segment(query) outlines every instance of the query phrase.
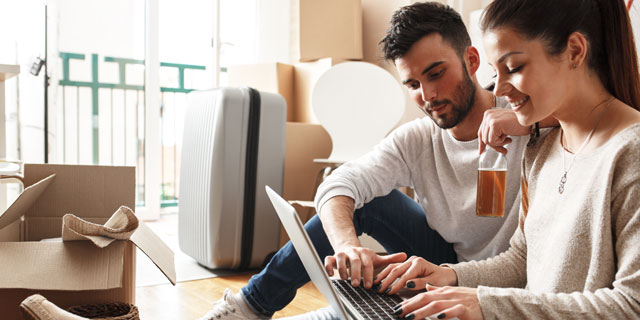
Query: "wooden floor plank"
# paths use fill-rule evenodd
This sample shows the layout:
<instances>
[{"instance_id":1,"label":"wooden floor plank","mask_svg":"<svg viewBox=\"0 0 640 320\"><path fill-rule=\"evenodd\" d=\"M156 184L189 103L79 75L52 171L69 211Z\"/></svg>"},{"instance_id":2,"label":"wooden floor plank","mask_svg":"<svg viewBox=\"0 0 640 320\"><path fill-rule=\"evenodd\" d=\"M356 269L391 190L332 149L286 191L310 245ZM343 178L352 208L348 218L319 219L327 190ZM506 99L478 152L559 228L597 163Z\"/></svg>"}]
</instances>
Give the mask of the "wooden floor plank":
<instances>
[{"instance_id":1,"label":"wooden floor plank","mask_svg":"<svg viewBox=\"0 0 640 320\"><path fill-rule=\"evenodd\" d=\"M175 287L168 284L137 288L136 301L142 319L170 319L174 320L189 319L197 319L206 313L211 307L213 302L221 298L225 288L231 288L235 293L247 283L252 274L244 274L178 283ZM295 299L284 309L274 314L274 318L280 318L299 314L325 307L329 304L311 282L299 289Z\"/></svg>"}]
</instances>

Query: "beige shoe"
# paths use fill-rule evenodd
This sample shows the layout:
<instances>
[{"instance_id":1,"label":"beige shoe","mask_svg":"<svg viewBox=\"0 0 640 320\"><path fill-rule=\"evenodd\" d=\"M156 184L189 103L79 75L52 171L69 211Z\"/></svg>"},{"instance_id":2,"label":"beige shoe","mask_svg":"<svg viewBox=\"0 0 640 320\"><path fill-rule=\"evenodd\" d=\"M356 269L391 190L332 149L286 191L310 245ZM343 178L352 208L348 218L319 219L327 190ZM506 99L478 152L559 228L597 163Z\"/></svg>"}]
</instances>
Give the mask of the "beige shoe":
<instances>
[{"instance_id":1,"label":"beige shoe","mask_svg":"<svg viewBox=\"0 0 640 320\"><path fill-rule=\"evenodd\" d=\"M25 320L88 320L87 318L79 317L60 308L39 294L35 294L26 298L20 305L21 311Z\"/></svg>"}]
</instances>

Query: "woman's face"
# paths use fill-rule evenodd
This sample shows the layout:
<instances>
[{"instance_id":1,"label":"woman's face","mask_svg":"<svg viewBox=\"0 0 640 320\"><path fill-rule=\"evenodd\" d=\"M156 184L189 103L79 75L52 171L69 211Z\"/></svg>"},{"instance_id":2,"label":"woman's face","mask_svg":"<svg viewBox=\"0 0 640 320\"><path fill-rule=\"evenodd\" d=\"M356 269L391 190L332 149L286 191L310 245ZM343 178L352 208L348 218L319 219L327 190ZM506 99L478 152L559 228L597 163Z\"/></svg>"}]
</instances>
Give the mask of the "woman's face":
<instances>
[{"instance_id":1,"label":"woman's face","mask_svg":"<svg viewBox=\"0 0 640 320\"><path fill-rule=\"evenodd\" d=\"M490 64L495 72L495 84L494 95L499 96L504 96L511 105L517 116L519 123L527 126L543 119L557 111L564 104L570 87L567 76L570 69L568 60L563 53L556 56L551 56L546 52L543 42L539 40L528 40L519 33L509 28L501 28L493 30L487 30L483 36L483 44Z\"/></svg>"}]
</instances>

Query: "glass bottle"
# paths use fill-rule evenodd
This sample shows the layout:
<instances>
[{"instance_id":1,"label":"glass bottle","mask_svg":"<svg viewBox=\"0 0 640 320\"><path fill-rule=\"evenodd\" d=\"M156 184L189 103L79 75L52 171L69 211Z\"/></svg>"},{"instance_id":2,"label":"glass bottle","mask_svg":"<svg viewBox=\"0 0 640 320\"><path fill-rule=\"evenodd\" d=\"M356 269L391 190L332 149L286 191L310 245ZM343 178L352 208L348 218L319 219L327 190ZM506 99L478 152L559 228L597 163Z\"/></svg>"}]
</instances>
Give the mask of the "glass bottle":
<instances>
[{"instance_id":1,"label":"glass bottle","mask_svg":"<svg viewBox=\"0 0 640 320\"><path fill-rule=\"evenodd\" d=\"M478 164L477 192L476 205L476 215L486 217L503 217L505 212L506 177L507 175L507 161L505 155L487 146L485 150L480 156Z\"/></svg>"}]
</instances>

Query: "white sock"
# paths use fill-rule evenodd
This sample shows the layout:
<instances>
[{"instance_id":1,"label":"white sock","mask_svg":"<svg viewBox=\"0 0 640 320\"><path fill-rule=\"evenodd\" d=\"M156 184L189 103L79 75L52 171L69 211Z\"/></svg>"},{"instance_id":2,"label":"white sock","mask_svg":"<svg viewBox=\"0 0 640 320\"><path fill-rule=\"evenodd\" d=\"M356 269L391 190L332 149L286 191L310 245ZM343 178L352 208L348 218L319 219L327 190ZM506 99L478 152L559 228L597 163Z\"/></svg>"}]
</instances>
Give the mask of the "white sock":
<instances>
[{"instance_id":1,"label":"white sock","mask_svg":"<svg viewBox=\"0 0 640 320\"><path fill-rule=\"evenodd\" d=\"M237 303L240 304L247 313L252 313L257 316L262 316L258 311L254 309L254 308L247 300L242 291L243 290L239 290L238 292L234 294L234 298Z\"/></svg>"}]
</instances>

